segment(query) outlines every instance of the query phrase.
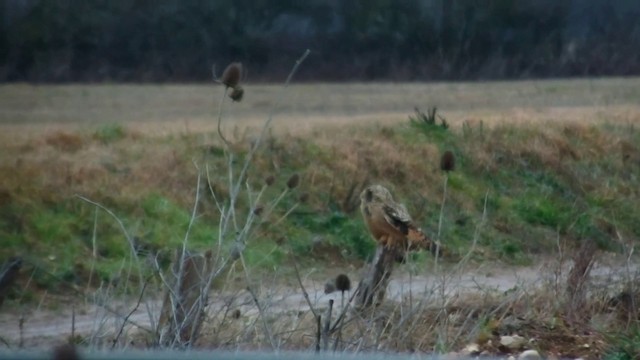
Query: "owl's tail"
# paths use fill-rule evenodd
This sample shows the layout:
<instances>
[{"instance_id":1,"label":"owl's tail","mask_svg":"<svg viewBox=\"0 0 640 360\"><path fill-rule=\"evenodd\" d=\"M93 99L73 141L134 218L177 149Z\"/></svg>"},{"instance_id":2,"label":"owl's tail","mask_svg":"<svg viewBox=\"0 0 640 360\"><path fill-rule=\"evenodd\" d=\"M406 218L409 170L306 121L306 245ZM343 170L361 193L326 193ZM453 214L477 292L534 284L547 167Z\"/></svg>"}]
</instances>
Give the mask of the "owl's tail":
<instances>
[{"instance_id":1,"label":"owl's tail","mask_svg":"<svg viewBox=\"0 0 640 360\"><path fill-rule=\"evenodd\" d=\"M433 240L426 235L421 229L413 227L409 227L407 235L407 248L409 251L414 250L421 248L424 249L428 249L434 256L438 255L439 257L443 255L443 250L439 243Z\"/></svg>"}]
</instances>

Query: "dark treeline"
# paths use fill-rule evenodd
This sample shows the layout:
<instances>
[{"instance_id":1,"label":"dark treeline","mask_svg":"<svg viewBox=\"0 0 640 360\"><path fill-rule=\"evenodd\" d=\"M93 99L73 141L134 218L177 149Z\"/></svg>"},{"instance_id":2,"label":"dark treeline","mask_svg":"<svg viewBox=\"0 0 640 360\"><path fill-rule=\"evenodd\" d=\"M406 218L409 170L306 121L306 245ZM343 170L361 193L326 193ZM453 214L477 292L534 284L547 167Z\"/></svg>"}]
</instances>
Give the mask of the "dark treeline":
<instances>
[{"instance_id":1,"label":"dark treeline","mask_svg":"<svg viewBox=\"0 0 640 360\"><path fill-rule=\"evenodd\" d=\"M618 75L640 74L640 1L635 0L244 0L0 0L0 81L66 82L71 81L202 81L210 80L212 64L217 63L220 72L227 62L236 60L248 65L250 81L280 80L306 48L313 50L298 79L331 81L362 80L441 80Z\"/></svg>"}]
</instances>

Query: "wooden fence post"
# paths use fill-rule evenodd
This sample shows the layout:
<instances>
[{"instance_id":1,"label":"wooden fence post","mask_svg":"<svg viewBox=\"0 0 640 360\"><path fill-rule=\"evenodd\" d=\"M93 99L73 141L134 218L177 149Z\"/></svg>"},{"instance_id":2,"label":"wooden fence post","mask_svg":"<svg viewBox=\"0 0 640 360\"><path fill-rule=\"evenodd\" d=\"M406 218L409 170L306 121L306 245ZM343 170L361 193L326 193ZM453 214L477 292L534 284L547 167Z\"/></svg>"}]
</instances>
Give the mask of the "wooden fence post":
<instances>
[{"instance_id":1,"label":"wooden fence post","mask_svg":"<svg viewBox=\"0 0 640 360\"><path fill-rule=\"evenodd\" d=\"M379 245L376 249L375 255L371 263L368 264L364 275L357 288L356 301L356 306L360 308L367 308L380 305L384 300L387 288L397 255L398 250L395 248L390 248Z\"/></svg>"}]
</instances>

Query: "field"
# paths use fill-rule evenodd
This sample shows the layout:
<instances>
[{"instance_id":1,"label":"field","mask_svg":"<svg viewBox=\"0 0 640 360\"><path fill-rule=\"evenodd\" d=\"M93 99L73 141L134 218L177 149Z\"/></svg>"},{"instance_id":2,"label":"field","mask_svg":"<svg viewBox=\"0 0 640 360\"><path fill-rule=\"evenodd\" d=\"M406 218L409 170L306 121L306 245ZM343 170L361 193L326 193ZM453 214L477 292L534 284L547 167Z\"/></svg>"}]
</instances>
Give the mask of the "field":
<instances>
[{"instance_id":1,"label":"field","mask_svg":"<svg viewBox=\"0 0 640 360\"><path fill-rule=\"evenodd\" d=\"M69 304L80 309L74 342L101 348L107 342L91 325L105 300L124 315L134 306L142 286L147 308L157 308L164 284L151 274L168 270L175 249L184 246L194 251L212 250L220 263L242 237L242 257L214 281L210 323L199 343L202 347L310 349L313 345L314 324L298 283L309 289L315 306L325 309L328 298L322 292L323 282L345 272L355 281L375 248L358 211L358 193L370 183L387 185L429 235L439 237L451 256L438 263L423 252L414 253L396 270L382 318L363 317L344 326L346 350L457 351L474 342L490 353L507 354L533 347L545 355L624 358L640 348L634 286L636 256L632 252L640 237L640 130L640 78L596 79L465 83L292 84L285 90L282 85L246 84L243 101L219 103L225 88L213 85L0 85L0 261L19 255L23 260L22 272L0 309L0 326L16 336L0 333L6 345L50 343L60 328L50 324L66 322ZM501 337L516 333L529 339L528 345L512 349L499 344ZM456 168L448 175L440 170L440 156L449 149L456 157ZM370 338L358 332L368 319L381 326L378 337ZM127 326L127 337L145 345L149 340L134 326ZM23 333L28 319L37 327L53 329L23 337ZM245 180L237 189L234 182L251 156ZM242 310L241 321L229 322L235 306ZM157 309L134 315L139 322L157 313ZM221 130L230 143L227 147L217 131L219 113ZM273 120L263 137L260 131L271 114ZM300 178L299 186L287 186L294 173ZM240 304L249 286L253 300ZM611 302L621 293L627 294L626 301ZM447 186L446 206L442 206L445 177ZM575 276L582 259L587 265ZM261 140L254 157L251 149Z\"/></svg>"}]
</instances>

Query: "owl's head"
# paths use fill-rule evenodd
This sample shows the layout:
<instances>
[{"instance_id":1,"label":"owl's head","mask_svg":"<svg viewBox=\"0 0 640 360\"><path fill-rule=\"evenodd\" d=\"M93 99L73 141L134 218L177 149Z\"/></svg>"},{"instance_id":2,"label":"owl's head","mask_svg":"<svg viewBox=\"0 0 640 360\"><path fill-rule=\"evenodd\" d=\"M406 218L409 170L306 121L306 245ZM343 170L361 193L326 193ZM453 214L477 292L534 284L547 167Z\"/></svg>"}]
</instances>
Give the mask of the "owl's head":
<instances>
[{"instance_id":1,"label":"owl's head","mask_svg":"<svg viewBox=\"0 0 640 360\"><path fill-rule=\"evenodd\" d=\"M371 185L364 189L361 194L360 198L363 203L378 202L386 202L393 201L392 196L388 189L381 185Z\"/></svg>"}]
</instances>

